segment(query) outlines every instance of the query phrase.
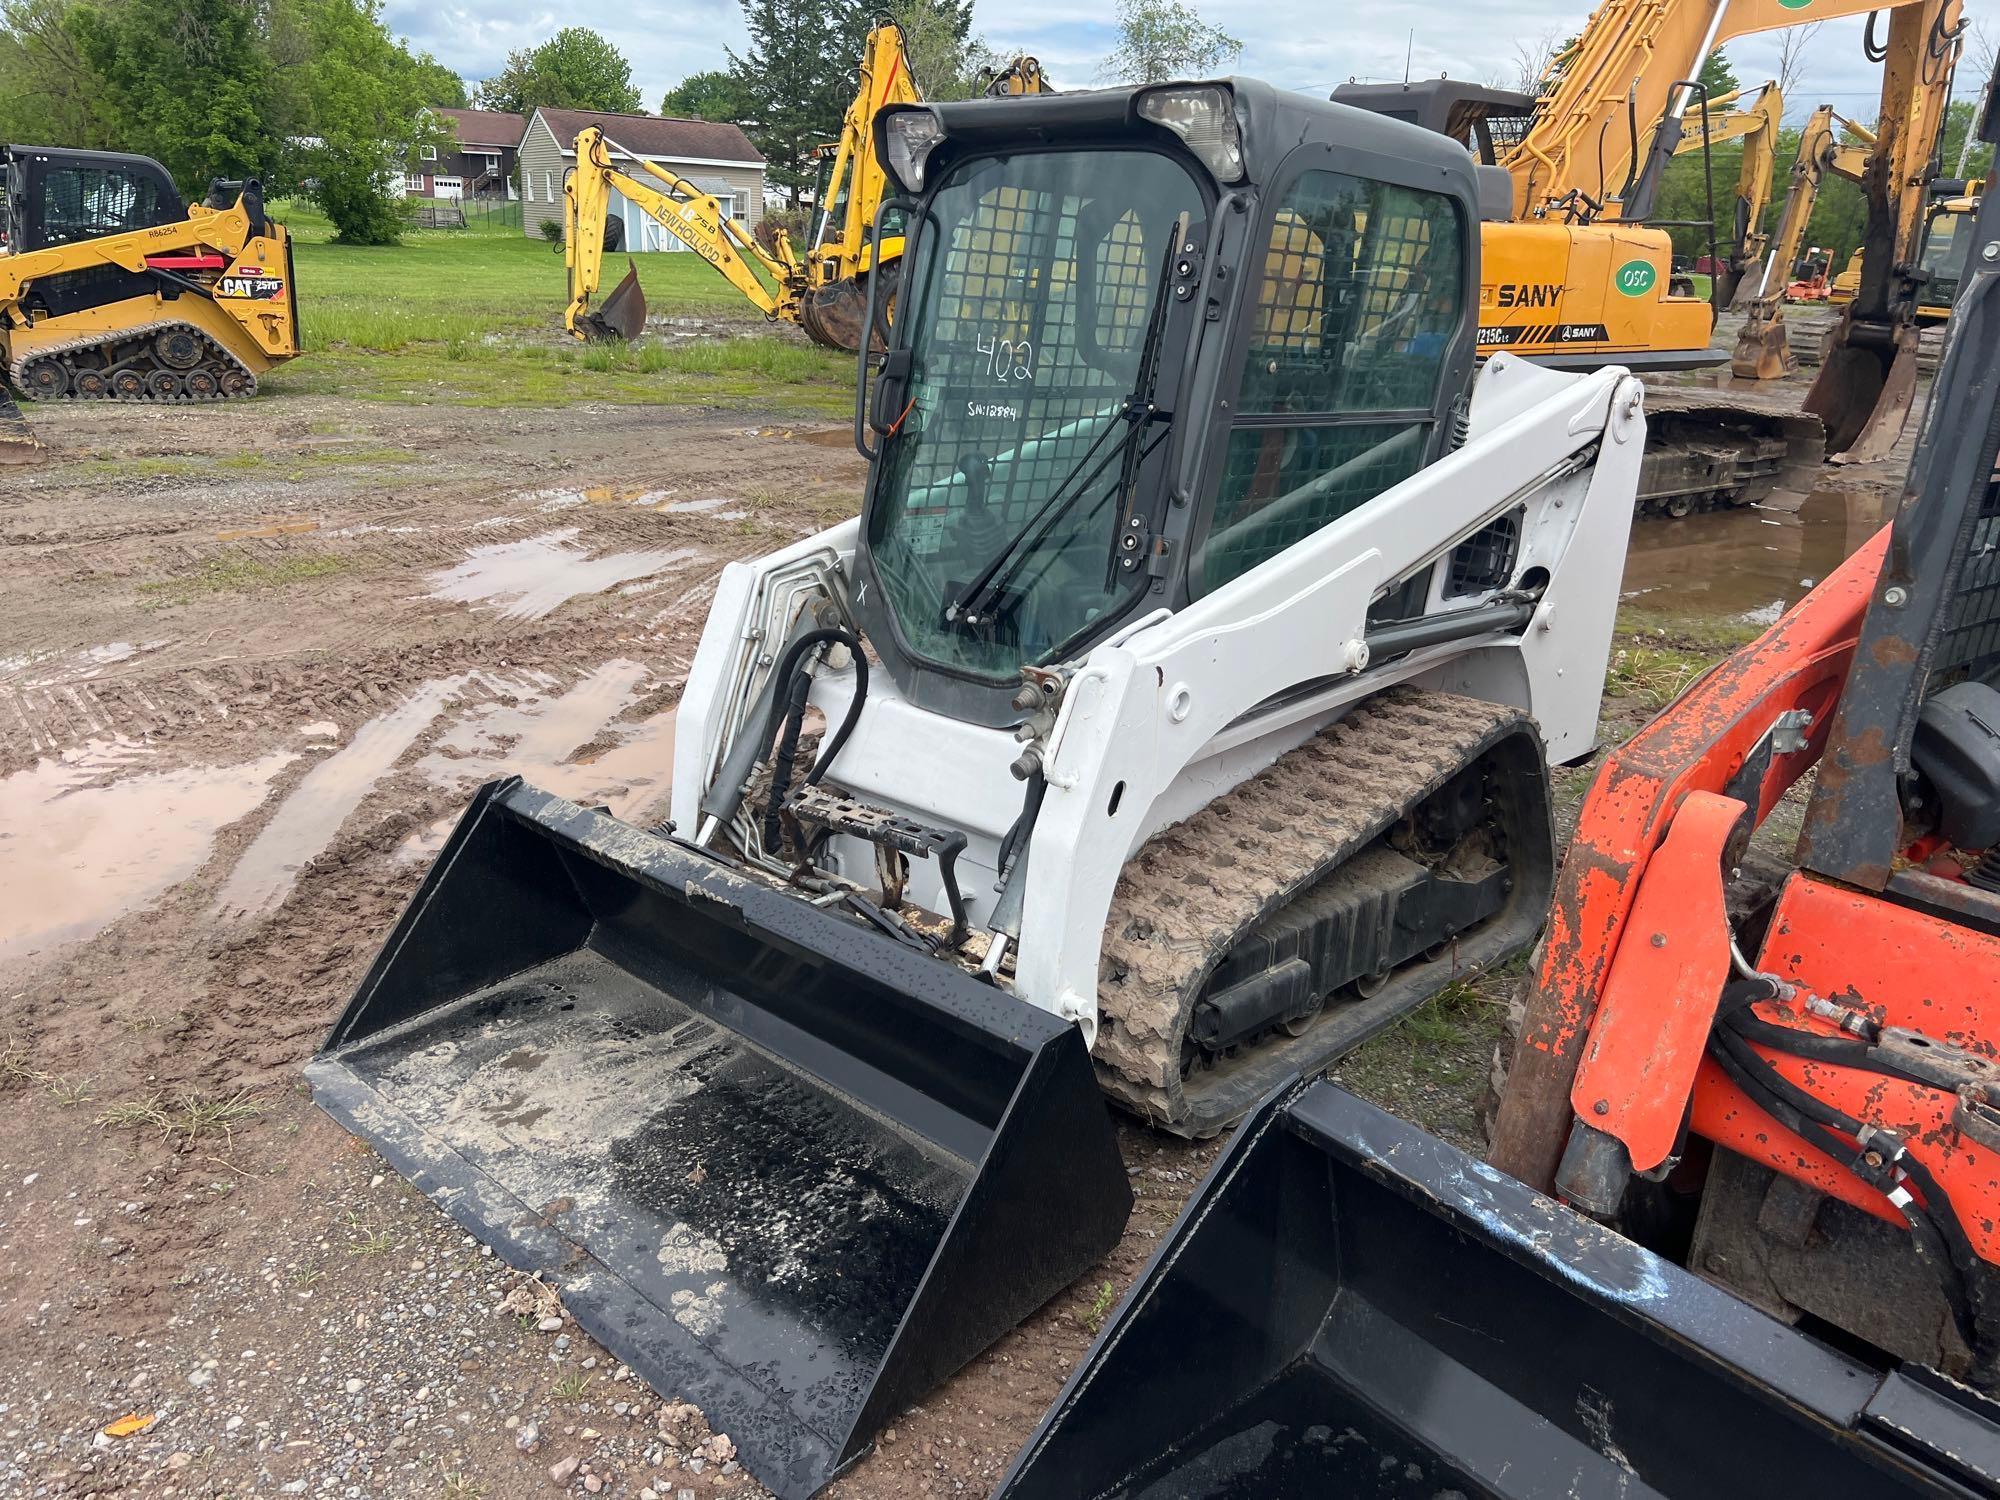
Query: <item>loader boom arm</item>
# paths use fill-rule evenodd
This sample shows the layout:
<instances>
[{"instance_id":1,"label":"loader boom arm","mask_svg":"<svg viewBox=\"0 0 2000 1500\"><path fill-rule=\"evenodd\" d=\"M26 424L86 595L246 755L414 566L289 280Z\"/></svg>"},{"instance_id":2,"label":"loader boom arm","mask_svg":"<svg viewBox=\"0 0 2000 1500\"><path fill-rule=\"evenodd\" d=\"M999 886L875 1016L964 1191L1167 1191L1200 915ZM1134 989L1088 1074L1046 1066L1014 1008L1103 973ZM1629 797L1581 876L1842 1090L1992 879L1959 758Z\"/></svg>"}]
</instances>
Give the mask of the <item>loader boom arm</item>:
<instances>
[{"instance_id":1,"label":"loader boom arm","mask_svg":"<svg viewBox=\"0 0 2000 1500\"><path fill-rule=\"evenodd\" d=\"M36 279L102 265L115 266L138 274L148 270L148 258L204 247L233 258L266 233L267 223L254 221L242 200L226 210L191 207L188 217L175 223L0 257L0 309L19 301L23 290Z\"/></svg>"},{"instance_id":2,"label":"loader boom arm","mask_svg":"<svg viewBox=\"0 0 2000 1500\"><path fill-rule=\"evenodd\" d=\"M612 165L612 150L621 150L595 127L588 127L577 136L577 163L565 187L566 236L565 261L569 274L570 302L565 314L565 329L582 338L579 325L600 285L611 190L616 190L719 271L757 308L772 319L793 318L804 274L783 232L779 233L776 253L767 253L748 231L726 216L718 199L685 179L629 151L622 153L654 181L646 182Z\"/></svg>"}]
</instances>

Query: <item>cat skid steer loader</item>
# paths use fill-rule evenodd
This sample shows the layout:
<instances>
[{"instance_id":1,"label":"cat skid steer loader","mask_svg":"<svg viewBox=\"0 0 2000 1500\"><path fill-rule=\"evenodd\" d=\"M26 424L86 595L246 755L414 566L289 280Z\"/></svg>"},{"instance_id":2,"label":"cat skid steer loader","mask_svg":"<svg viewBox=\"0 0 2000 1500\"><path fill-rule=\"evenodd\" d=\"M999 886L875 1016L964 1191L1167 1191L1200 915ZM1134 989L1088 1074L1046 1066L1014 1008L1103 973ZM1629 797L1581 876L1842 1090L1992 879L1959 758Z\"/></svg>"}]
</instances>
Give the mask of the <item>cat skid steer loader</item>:
<instances>
[{"instance_id":1,"label":"cat skid steer loader","mask_svg":"<svg viewBox=\"0 0 2000 1500\"><path fill-rule=\"evenodd\" d=\"M581 1322L663 1393L697 1402L780 1495L806 1496L865 1452L874 1430L1105 1254L1132 1201L1101 1094L1172 1132L1215 1135L1295 1070L1316 1070L1460 975L1532 941L1554 877L1548 767L1589 753L1645 435L1641 384L1621 369L1559 374L1501 355L1475 372L1480 215L1507 211L1508 182L1440 135L1349 108L1235 80L895 108L876 127L892 188L875 222L909 225L897 318L864 309L886 352L857 362L855 439L871 462L861 517L723 573L679 710L670 824L642 829L510 779L480 793L308 1072L318 1100L514 1264L548 1274Z\"/></svg>"},{"instance_id":2,"label":"cat skid steer loader","mask_svg":"<svg viewBox=\"0 0 2000 1500\"><path fill-rule=\"evenodd\" d=\"M295 281L287 232L267 215L259 183L214 183L204 204L186 206L164 168L146 157L15 145L0 149L0 463L34 461L40 448L6 394L9 383L34 401L204 402L252 396L263 373L299 353Z\"/></svg>"}]
</instances>

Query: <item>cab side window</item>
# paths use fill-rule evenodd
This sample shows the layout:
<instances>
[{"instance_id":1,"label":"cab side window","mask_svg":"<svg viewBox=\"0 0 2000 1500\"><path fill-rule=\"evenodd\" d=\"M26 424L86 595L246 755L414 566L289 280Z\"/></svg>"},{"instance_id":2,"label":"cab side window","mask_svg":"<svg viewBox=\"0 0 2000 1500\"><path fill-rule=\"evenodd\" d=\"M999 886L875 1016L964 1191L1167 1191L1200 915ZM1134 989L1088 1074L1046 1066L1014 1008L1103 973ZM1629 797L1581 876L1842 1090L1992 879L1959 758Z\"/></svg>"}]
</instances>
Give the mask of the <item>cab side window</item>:
<instances>
[{"instance_id":1,"label":"cab side window","mask_svg":"<svg viewBox=\"0 0 2000 1500\"><path fill-rule=\"evenodd\" d=\"M1220 490L1208 529L1196 588L1203 593L1227 582L1394 486L1420 466L1429 447L1438 390L1463 311L1463 221L1451 197L1328 171L1302 173L1280 201L1264 268Z\"/></svg>"},{"instance_id":2,"label":"cab side window","mask_svg":"<svg viewBox=\"0 0 2000 1500\"><path fill-rule=\"evenodd\" d=\"M49 245L79 242L151 227L172 220L163 213L159 187L150 177L99 167L68 167L48 171L43 179L42 209L43 239Z\"/></svg>"}]
</instances>

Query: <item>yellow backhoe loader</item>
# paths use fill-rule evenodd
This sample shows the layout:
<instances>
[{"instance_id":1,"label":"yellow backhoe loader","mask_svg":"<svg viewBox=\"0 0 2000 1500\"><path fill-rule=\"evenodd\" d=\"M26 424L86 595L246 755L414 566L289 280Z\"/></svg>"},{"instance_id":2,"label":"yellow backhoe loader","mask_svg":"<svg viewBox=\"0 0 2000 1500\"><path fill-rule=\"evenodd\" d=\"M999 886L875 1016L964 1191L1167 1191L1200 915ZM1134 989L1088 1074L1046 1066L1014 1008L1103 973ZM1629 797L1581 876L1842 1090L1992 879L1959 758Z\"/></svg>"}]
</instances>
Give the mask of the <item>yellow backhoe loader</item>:
<instances>
[{"instance_id":1,"label":"yellow backhoe loader","mask_svg":"<svg viewBox=\"0 0 2000 1500\"><path fill-rule=\"evenodd\" d=\"M824 347L854 351L862 341L861 318L871 279L885 310L893 304L902 236L885 236L878 252L868 237L884 192L885 176L875 154L874 120L885 107L921 102L898 25L886 21L872 30L864 48L857 89L844 117L840 139L820 151L830 166L815 196L820 210L811 245L801 253L780 229L767 250L744 225L727 217L716 198L670 171L624 150L593 127L578 135L577 165L567 182L565 254L571 296L564 326L577 338L633 340L644 326L646 307L634 267L595 311L590 304L601 284L603 255L621 248L625 227L608 210L614 189L716 268L771 320L795 323ZM1051 92L1036 58L1022 57L988 81L990 96ZM652 179L635 177L620 160Z\"/></svg>"},{"instance_id":2,"label":"yellow backhoe loader","mask_svg":"<svg viewBox=\"0 0 2000 1500\"><path fill-rule=\"evenodd\" d=\"M204 204L186 206L163 166L142 156L13 145L0 150L0 435L0 464L34 462L43 450L7 394L8 383L32 400L209 401L254 395L260 375L299 352L295 283L289 237L266 213L259 183L214 183Z\"/></svg>"},{"instance_id":3,"label":"yellow backhoe loader","mask_svg":"<svg viewBox=\"0 0 2000 1500\"><path fill-rule=\"evenodd\" d=\"M1779 379L1797 370L1797 359L1790 349L1783 311L1793 266L1798 259L1822 183L1829 174L1859 182L1875 142L1874 132L1836 115L1830 106L1820 105L1809 118L1802 134L1770 256L1747 303L1747 314L1731 358L1732 373L1742 378ZM1855 140L1843 141L1836 136L1836 123Z\"/></svg>"}]
</instances>

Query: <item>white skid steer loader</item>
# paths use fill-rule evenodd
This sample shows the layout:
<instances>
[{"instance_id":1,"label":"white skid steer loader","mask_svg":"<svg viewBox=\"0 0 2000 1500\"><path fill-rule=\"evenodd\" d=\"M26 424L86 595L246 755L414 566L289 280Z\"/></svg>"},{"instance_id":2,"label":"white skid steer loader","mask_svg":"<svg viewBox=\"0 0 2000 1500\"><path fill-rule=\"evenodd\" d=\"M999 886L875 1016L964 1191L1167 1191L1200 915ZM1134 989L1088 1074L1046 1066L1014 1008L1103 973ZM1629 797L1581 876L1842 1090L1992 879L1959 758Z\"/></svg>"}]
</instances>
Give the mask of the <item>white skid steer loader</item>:
<instances>
[{"instance_id":1,"label":"white skid steer loader","mask_svg":"<svg viewBox=\"0 0 2000 1500\"><path fill-rule=\"evenodd\" d=\"M1299 1070L1317 1070L1451 980L1529 944L1546 910L1554 866L1547 766L1589 754L1645 436L1640 383L1618 369L1559 375L1498 355L1474 379L1480 212L1505 212L1509 184L1445 138L1375 115L1235 80L887 110L876 127L894 187L876 227L907 236L895 317L867 310L887 352L858 363L855 439L872 463L861 517L723 575L679 712L670 828L647 832L509 780L483 790L309 1072L319 1099L515 1263L552 1272L580 1320L663 1392L698 1402L779 1494L808 1495L866 1450L873 1432L1115 1244L1131 1200L1100 1094L1178 1134L1216 1134Z\"/></svg>"}]
</instances>

